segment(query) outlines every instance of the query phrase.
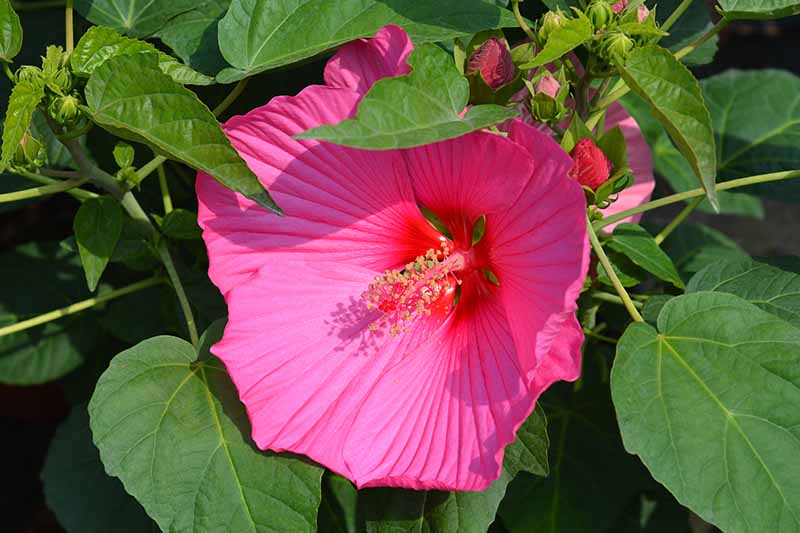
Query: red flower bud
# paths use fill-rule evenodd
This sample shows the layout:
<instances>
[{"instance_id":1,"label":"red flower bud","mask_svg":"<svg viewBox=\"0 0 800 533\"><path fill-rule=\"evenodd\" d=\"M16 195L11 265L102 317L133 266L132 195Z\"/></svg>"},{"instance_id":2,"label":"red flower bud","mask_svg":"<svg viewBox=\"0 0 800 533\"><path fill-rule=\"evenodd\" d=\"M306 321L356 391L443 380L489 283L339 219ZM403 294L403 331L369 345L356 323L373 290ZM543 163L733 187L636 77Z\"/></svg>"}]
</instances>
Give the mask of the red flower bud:
<instances>
[{"instance_id":1,"label":"red flower bud","mask_svg":"<svg viewBox=\"0 0 800 533\"><path fill-rule=\"evenodd\" d=\"M642 23L646 20L650 13L649 9L644 5L640 5L637 9L637 22Z\"/></svg>"},{"instance_id":2,"label":"red flower bud","mask_svg":"<svg viewBox=\"0 0 800 533\"><path fill-rule=\"evenodd\" d=\"M569 172L569 176L576 180L580 185L589 187L593 190L597 190L600 186L608 180L613 165L599 147L590 139L582 139L575 146L570 154L574 161L572 169Z\"/></svg>"},{"instance_id":3,"label":"red flower bud","mask_svg":"<svg viewBox=\"0 0 800 533\"><path fill-rule=\"evenodd\" d=\"M612 4L611 7L614 12L618 14L624 10L628 3L628 0L620 0L617 2Z\"/></svg>"},{"instance_id":4,"label":"red flower bud","mask_svg":"<svg viewBox=\"0 0 800 533\"><path fill-rule=\"evenodd\" d=\"M551 97L551 98L555 98L561 88L560 84L553 76L549 74L545 74L542 78L540 78L535 87L536 94L543 93Z\"/></svg>"},{"instance_id":5,"label":"red flower bud","mask_svg":"<svg viewBox=\"0 0 800 533\"><path fill-rule=\"evenodd\" d=\"M469 75L479 70L485 82L493 89L495 89L508 83L513 80L515 74L515 70L510 53L504 42L496 38L490 38L471 54L469 58L466 73Z\"/></svg>"}]
</instances>

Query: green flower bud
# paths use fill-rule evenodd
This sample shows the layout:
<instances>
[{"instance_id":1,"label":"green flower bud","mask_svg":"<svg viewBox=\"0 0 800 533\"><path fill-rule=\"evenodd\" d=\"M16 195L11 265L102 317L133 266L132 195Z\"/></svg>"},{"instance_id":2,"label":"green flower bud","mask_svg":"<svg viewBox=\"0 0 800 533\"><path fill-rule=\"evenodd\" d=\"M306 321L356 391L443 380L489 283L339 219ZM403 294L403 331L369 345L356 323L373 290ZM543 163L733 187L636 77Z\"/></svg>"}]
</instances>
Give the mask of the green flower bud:
<instances>
[{"instance_id":1,"label":"green flower bud","mask_svg":"<svg viewBox=\"0 0 800 533\"><path fill-rule=\"evenodd\" d=\"M540 42L542 45L546 42L549 35L563 26L566 20L566 17L560 9L556 9L556 11L549 11L543 15L539 25L538 35Z\"/></svg>"},{"instance_id":2,"label":"green flower bud","mask_svg":"<svg viewBox=\"0 0 800 533\"><path fill-rule=\"evenodd\" d=\"M57 123L64 125L69 125L73 123L79 115L79 106L80 102L78 98L72 95L68 95L55 98L51 101L49 108L50 115Z\"/></svg>"},{"instance_id":3,"label":"green flower bud","mask_svg":"<svg viewBox=\"0 0 800 533\"><path fill-rule=\"evenodd\" d=\"M17 148L13 157L13 164L20 167L40 167L46 162L46 154L45 145L28 131L26 131Z\"/></svg>"},{"instance_id":4,"label":"green flower bud","mask_svg":"<svg viewBox=\"0 0 800 533\"><path fill-rule=\"evenodd\" d=\"M586 15L591 21L595 29L598 30L604 28L613 20L615 13L610 4L604 0L593 0L586 9Z\"/></svg>"},{"instance_id":5,"label":"green flower bud","mask_svg":"<svg viewBox=\"0 0 800 533\"><path fill-rule=\"evenodd\" d=\"M46 53L44 57L42 57L42 69L47 77L54 75L59 70L65 67L67 63L68 57L61 46L51 45L46 48Z\"/></svg>"},{"instance_id":6,"label":"green flower bud","mask_svg":"<svg viewBox=\"0 0 800 533\"><path fill-rule=\"evenodd\" d=\"M26 65L18 69L16 73L16 78L17 82L25 81L33 83L41 83L43 80L43 74L41 69L35 66Z\"/></svg>"},{"instance_id":7,"label":"green flower bud","mask_svg":"<svg viewBox=\"0 0 800 533\"><path fill-rule=\"evenodd\" d=\"M612 63L625 61L634 47L634 41L624 33L619 31L615 31L608 34L601 43L601 53Z\"/></svg>"}]
</instances>

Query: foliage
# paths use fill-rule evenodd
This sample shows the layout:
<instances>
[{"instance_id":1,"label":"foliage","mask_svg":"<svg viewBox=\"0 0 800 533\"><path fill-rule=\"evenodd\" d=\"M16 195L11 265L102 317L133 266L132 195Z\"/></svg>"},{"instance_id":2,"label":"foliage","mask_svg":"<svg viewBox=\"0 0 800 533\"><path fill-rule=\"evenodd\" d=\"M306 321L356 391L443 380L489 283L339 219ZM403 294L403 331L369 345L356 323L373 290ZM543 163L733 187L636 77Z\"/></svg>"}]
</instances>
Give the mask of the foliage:
<instances>
[{"instance_id":1,"label":"foliage","mask_svg":"<svg viewBox=\"0 0 800 533\"><path fill-rule=\"evenodd\" d=\"M800 269L796 258L751 258L730 236L710 226L683 222L694 209L763 219L766 199L797 203L800 153L800 82L794 74L773 70L730 71L697 80L691 67L713 62L719 32L732 20L780 18L800 13L795 0L719 0L717 23L699 0L631 1L619 10L603 1L408 0L75 0L58 7L0 0L0 57L9 85L2 136L0 212L14 232L21 209L44 209L61 225L14 236L23 243L0 253L0 384L21 387L58 382L74 402L50 444L42 475L47 503L67 531L211 531L606 532L688 532L690 512L727 532L800 532ZM585 188L592 261L576 313L584 333L582 375L576 383L551 386L505 449L499 477L483 492L422 491L393 487L356 488L349 480L300 455L257 449L240 395L222 362L210 352L225 328L225 300L208 278L209 262L198 221L193 179L198 171L262 207L241 208L255 220L286 215L265 186L263 162L236 150L219 119L232 105L241 113L321 78L320 57L355 39L369 38L389 23L402 27L413 42L408 75L382 78L371 86L348 119L299 132L294 137L367 150L394 150L427 145L480 130L507 137L511 118L535 119L568 152L586 138L608 159L603 185ZM651 150L661 198L610 214L621 197L641 184L628 131L603 124L619 102L634 116ZM499 88L469 69L472 55L489 39L499 39L513 71ZM25 24L46 11L67 22L65 47ZM672 204L684 207L671 223L659 227L648 220L647 211ZM317 192L281 189L276 181L276 198L298 201ZM473 244L482 239L491 221L480 213ZM435 212L420 206L433 226L444 224Z\"/></svg>"}]
</instances>

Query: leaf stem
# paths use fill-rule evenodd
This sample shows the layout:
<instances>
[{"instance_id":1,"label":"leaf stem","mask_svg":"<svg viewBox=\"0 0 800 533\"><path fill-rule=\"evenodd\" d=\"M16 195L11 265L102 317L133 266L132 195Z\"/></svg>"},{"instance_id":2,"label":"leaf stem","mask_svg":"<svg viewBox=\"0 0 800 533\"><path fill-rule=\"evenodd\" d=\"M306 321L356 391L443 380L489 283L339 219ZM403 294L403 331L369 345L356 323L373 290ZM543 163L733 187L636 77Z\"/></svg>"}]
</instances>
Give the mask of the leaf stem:
<instances>
[{"instance_id":1,"label":"leaf stem","mask_svg":"<svg viewBox=\"0 0 800 533\"><path fill-rule=\"evenodd\" d=\"M599 230L609 225L631 216L674 203L706 195L705 189L701 188L691 190L670 195L615 214L595 222L594 229ZM786 171L757 175L728 181L716 184L714 188L718 191L728 190L740 187L756 184L795 178L800 177L800 170Z\"/></svg>"},{"instance_id":2,"label":"leaf stem","mask_svg":"<svg viewBox=\"0 0 800 533\"><path fill-rule=\"evenodd\" d=\"M46 196L67 191L71 189L78 188L88 180L85 178L76 178L71 180L58 182L54 184L46 185L8 193L0 194L0 203L5 203L34 198Z\"/></svg>"},{"instance_id":3,"label":"leaf stem","mask_svg":"<svg viewBox=\"0 0 800 533\"><path fill-rule=\"evenodd\" d=\"M605 292L599 291L594 291L591 293L591 297L597 300L622 305L624 305L624 301L619 296ZM633 306L640 310L643 306L642 302L632 301Z\"/></svg>"},{"instance_id":4,"label":"leaf stem","mask_svg":"<svg viewBox=\"0 0 800 533\"><path fill-rule=\"evenodd\" d=\"M172 201L165 174L164 165L162 164L157 169L158 173L159 183L165 215L170 213L173 209Z\"/></svg>"},{"instance_id":5,"label":"leaf stem","mask_svg":"<svg viewBox=\"0 0 800 533\"><path fill-rule=\"evenodd\" d=\"M598 339L598 340L613 344L617 344L617 340L600 334L592 331L587 328L583 328L583 331L586 336Z\"/></svg>"},{"instance_id":6,"label":"leaf stem","mask_svg":"<svg viewBox=\"0 0 800 533\"><path fill-rule=\"evenodd\" d=\"M79 173L75 171L54 169L44 168L39 168L37 172L46 176L64 178L74 178L81 177Z\"/></svg>"},{"instance_id":7,"label":"leaf stem","mask_svg":"<svg viewBox=\"0 0 800 533\"><path fill-rule=\"evenodd\" d=\"M590 220L587 218L587 230L592 247L605 270L626 309L634 321L640 322L644 321L642 317L618 277L604 251Z\"/></svg>"},{"instance_id":8,"label":"leaf stem","mask_svg":"<svg viewBox=\"0 0 800 533\"><path fill-rule=\"evenodd\" d=\"M81 301L59 309L55 310L0 328L0 337L23 331L55 320L70 315L89 309L100 304L131 293L139 291L161 283L165 280L160 276L155 276L109 292L98 296Z\"/></svg>"},{"instance_id":9,"label":"leaf stem","mask_svg":"<svg viewBox=\"0 0 800 533\"><path fill-rule=\"evenodd\" d=\"M240 80L227 96L214 108L212 112L216 118L218 117L239 97L246 87L250 78L245 78Z\"/></svg>"},{"instance_id":10,"label":"leaf stem","mask_svg":"<svg viewBox=\"0 0 800 533\"><path fill-rule=\"evenodd\" d=\"M67 54L71 54L74 48L73 7L73 0L66 0L65 13L66 44L66 50Z\"/></svg>"},{"instance_id":11,"label":"leaf stem","mask_svg":"<svg viewBox=\"0 0 800 533\"><path fill-rule=\"evenodd\" d=\"M32 172L20 169L15 169L11 171L16 174L31 180L32 181L46 185L53 185L63 183L63 180L52 179L42 175ZM74 188L64 191L68 194L72 196L81 202L93 197L97 197L98 195L92 192L78 188Z\"/></svg>"},{"instance_id":12,"label":"leaf stem","mask_svg":"<svg viewBox=\"0 0 800 533\"><path fill-rule=\"evenodd\" d=\"M661 25L660 30L666 31L675 24L676 21L681 17L688 7L692 4L693 0L682 0L681 4L672 12L665 22Z\"/></svg>"},{"instance_id":13,"label":"leaf stem","mask_svg":"<svg viewBox=\"0 0 800 533\"><path fill-rule=\"evenodd\" d=\"M654 237L656 244L660 245L701 203L705 198L702 196L698 196L688 203L682 211L660 232Z\"/></svg>"},{"instance_id":14,"label":"leaf stem","mask_svg":"<svg viewBox=\"0 0 800 533\"><path fill-rule=\"evenodd\" d=\"M517 22L519 26L530 40L533 43L537 43L537 38L520 13L519 4L521 0L512 0L512 10Z\"/></svg>"},{"instance_id":15,"label":"leaf stem","mask_svg":"<svg viewBox=\"0 0 800 533\"><path fill-rule=\"evenodd\" d=\"M168 158L164 156L156 156L150 161L141 167L136 172L139 182L140 182L154 171L158 169Z\"/></svg>"},{"instance_id":16,"label":"leaf stem","mask_svg":"<svg viewBox=\"0 0 800 533\"><path fill-rule=\"evenodd\" d=\"M192 345L196 348L199 346L199 339L197 330L190 304L176 269L165 240L161 239L157 246L159 256L164 264L177 296L186 321Z\"/></svg>"},{"instance_id":17,"label":"leaf stem","mask_svg":"<svg viewBox=\"0 0 800 533\"><path fill-rule=\"evenodd\" d=\"M730 23L730 20L723 18L708 32L689 45L674 53L675 58L679 60L681 59L693 51L701 45L716 35Z\"/></svg>"}]
</instances>

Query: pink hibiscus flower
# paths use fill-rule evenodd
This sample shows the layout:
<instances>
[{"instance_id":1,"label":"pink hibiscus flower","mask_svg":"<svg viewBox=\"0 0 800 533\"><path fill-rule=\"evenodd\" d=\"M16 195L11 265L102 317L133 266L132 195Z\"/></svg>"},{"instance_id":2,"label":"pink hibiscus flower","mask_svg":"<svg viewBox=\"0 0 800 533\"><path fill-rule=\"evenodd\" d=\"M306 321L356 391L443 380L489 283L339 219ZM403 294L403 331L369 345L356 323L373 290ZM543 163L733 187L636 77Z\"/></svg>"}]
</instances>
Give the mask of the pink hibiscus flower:
<instances>
[{"instance_id":1,"label":"pink hibiscus flower","mask_svg":"<svg viewBox=\"0 0 800 533\"><path fill-rule=\"evenodd\" d=\"M329 86L310 86L293 97L280 97L224 125L229 138L287 214L277 218L203 174L198 175L199 220L210 257L209 274L228 302L229 319L223 339L211 349L226 365L250 416L254 441L260 448L304 454L355 482L357 486L399 486L417 489L482 490L499 476L504 451L544 390L555 381L578 378L583 334L575 316L576 303L588 266L584 195L577 183L567 177L572 161L550 138L518 120L510 126L508 137L481 132L409 150L365 151L291 136L317 125L335 123L353 116L361 96L378 78L403 72L411 44L400 28L387 26L373 40L358 40L343 47L327 65L324 76ZM437 232L421 213L419 205L434 211L449 228L452 240ZM473 224L485 215L485 235L472 246Z\"/></svg>"}]
</instances>

